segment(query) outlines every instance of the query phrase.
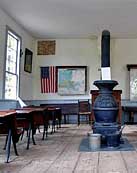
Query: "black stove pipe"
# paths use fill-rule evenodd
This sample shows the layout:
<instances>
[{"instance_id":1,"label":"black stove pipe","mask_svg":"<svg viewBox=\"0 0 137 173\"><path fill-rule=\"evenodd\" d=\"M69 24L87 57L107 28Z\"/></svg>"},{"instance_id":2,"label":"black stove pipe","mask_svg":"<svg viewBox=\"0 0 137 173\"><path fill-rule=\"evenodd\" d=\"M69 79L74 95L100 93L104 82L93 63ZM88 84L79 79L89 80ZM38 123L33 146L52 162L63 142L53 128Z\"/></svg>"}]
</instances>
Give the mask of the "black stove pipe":
<instances>
[{"instance_id":1,"label":"black stove pipe","mask_svg":"<svg viewBox=\"0 0 137 173\"><path fill-rule=\"evenodd\" d=\"M104 30L102 33L101 48L101 67L110 67L110 32L108 30Z\"/></svg>"}]
</instances>

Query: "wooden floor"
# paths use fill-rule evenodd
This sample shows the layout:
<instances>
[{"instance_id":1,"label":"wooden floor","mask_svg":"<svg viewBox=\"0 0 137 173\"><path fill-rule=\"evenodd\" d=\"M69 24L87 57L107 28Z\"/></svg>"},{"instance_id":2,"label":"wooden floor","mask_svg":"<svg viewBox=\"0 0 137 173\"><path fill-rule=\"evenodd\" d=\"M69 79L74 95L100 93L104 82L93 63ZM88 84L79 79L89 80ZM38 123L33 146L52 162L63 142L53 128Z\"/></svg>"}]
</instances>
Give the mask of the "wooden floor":
<instances>
[{"instance_id":1,"label":"wooden floor","mask_svg":"<svg viewBox=\"0 0 137 173\"><path fill-rule=\"evenodd\" d=\"M15 156L12 148L11 153L11 163L4 163L5 159L5 152L2 148L4 144L4 138L0 136L0 173L72 173L131 173L137 173L137 126L130 125L125 127L123 132L134 146L136 151L122 151L90 152L79 152L78 149L81 141L87 134L90 130L90 125L80 125L79 127L76 125L62 125L62 128L52 135L50 134L46 140L44 141L41 140L42 136L42 133L37 133L36 137L36 141L37 145L30 145L30 149L26 151L26 142L27 138L26 137L18 143L18 151L21 156Z\"/></svg>"}]
</instances>

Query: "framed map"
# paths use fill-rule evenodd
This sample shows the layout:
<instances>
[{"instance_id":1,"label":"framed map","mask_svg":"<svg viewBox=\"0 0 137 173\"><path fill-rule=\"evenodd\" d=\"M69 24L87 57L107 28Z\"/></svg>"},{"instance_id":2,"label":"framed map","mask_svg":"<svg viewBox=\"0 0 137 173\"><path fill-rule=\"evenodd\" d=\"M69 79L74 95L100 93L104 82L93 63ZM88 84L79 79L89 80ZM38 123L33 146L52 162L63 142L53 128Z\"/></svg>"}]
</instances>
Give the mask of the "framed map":
<instances>
[{"instance_id":1,"label":"framed map","mask_svg":"<svg viewBox=\"0 0 137 173\"><path fill-rule=\"evenodd\" d=\"M87 89L87 66L58 66L57 69L57 76L58 76L57 80L58 94L63 95L80 95L85 94L85 93Z\"/></svg>"}]
</instances>

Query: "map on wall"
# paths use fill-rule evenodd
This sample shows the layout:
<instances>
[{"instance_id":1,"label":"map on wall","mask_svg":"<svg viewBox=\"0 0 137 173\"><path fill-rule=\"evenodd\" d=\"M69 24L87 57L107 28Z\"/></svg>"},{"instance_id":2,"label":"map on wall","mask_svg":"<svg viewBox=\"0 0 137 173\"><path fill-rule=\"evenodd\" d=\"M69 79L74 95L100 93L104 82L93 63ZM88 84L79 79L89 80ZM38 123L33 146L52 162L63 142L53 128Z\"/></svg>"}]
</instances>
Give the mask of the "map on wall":
<instances>
[{"instance_id":1,"label":"map on wall","mask_svg":"<svg viewBox=\"0 0 137 173\"><path fill-rule=\"evenodd\" d=\"M59 67L58 70L58 94L63 95L78 95L85 94L86 90L86 80L87 74L86 76L87 70L88 69L84 66L80 66L76 67L77 66L73 67Z\"/></svg>"}]
</instances>

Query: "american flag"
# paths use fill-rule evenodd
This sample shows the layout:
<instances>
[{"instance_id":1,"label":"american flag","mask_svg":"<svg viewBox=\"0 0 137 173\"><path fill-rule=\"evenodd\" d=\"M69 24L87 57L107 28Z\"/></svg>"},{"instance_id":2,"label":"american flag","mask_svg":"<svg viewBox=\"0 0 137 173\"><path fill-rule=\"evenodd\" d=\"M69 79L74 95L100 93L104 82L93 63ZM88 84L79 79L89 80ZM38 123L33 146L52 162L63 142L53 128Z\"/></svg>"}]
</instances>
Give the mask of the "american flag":
<instances>
[{"instance_id":1,"label":"american flag","mask_svg":"<svg viewBox=\"0 0 137 173\"><path fill-rule=\"evenodd\" d=\"M57 74L56 71L56 67L54 66L50 66L48 67L41 67L41 93L55 93L57 92L57 88L56 79L57 78L56 75Z\"/></svg>"}]
</instances>

